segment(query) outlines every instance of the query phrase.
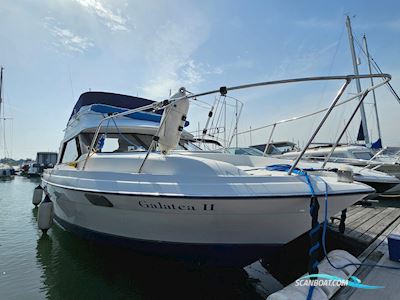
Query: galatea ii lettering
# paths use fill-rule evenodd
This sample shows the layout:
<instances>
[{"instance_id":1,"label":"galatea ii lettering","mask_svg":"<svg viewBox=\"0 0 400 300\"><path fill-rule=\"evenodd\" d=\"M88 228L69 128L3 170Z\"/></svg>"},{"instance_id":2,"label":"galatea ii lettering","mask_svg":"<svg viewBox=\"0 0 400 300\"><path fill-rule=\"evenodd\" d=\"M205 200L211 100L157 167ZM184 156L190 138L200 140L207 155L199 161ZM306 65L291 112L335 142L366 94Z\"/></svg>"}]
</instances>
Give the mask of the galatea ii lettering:
<instances>
[{"instance_id":1,"label":"galatea ii lettering","mask_svg":"<svg viewBox=\"0 0 400 300\"><path fill-rule=\"evenodd\" d=\"M152 209L167 210L184 210L188 211L190 210L194 211L197 210L210 211L214 211L215 205L212 203L206 203L198 205L179 204L173 203L152 202L149 202L144 200L140 200L138 203L140 207Z\"/></svg>"}]
</instances>

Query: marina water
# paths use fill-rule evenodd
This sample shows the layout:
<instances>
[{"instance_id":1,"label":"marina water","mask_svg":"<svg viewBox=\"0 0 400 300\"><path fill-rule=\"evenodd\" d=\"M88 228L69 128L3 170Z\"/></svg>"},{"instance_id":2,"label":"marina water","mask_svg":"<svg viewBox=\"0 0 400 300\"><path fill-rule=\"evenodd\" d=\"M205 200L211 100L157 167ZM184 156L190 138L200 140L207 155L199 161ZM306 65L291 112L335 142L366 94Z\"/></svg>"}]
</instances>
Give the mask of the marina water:
<instances>
[{"instance_id":1,"label":"marina water","mask_svg":"<svg viewBox=\"0 0 400 300\"><path fill-rule=\"evenodd\" d=\"M49 230L47 235L43 235L37 226L37 210L31 203L33 190L41 180L16 176L13 180L0 182L0 299L142 299L167 298L214 299L218 298L243 299L260 299L242 269L214 269L189 265L157 257L142 255L126 249L102 245L78 238L55 225Z\"/></svg>"}]
</instances>

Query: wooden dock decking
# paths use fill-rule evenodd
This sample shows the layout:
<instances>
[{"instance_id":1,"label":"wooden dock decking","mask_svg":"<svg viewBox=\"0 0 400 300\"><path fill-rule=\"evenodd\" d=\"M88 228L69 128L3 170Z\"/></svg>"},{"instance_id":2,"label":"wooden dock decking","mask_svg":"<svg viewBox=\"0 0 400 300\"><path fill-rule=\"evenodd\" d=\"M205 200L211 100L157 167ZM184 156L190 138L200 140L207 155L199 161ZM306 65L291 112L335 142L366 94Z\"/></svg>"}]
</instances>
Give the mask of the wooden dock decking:
<instances>
[{"instance_id":1,"label":"wooden dock decking","mask_svg":"<svg viewBox=\"0 0 400 300\"><path fill-rule=\"evenodd\" d=\"M327 248L328 252L335 249L344 249L356 257L363 263L374 265L378 264L400 267L400 263L389 260L388 255L387 236L391 233L400 234L400 208L376 206L366 207L359 205L348 207L345 232L343 234L339 232L340 214L336 215L328 226L327 239ZM256 279L253 283L259 294L264 298L290 284L306 272L306 264L308 257L309 238L306 234L285 246L278 255L255 271L251 269L246 270L252 280ZM385 286L385 289L368 290L346 287L340 289L330 298L335 300L349 299L353 300L364 299L400 299L400 270L393 270L374 267L360 266L353 275L360 279L364 284L371 285ZM274 280L270 280L272 275ZM258 273L263 274L261 277Z\"/></svg>"},{"instance_id":2,"label":"wooden dock decking","mask_svg":"<svg viewBox=\"0 0 400 300\"><path fill-rule=\"evenodd\" d=\"M348 209L346 221L346 229L343 235L344 238L353 240L358 243L368 245L372 243L383 234L388 227L399 220L400 216L400 208L388 207L364 207L360 205L353 206ZM332 226L333 230L338 226L337 220Z\"/></svg>"},{"instance_id":3,"label":"wooden dock decking","mask_svg":"<svg viewBox=\"0 0 400 300\"><path fill-rule=\"evenodd\" d=\"M400 263L390 261L388 254L387 236L392 233L400 234L400 208L388 207L371 207L353 206L348 211L346 223L346 230L342 238L349 239L369 246L357 257L363 263L374 265L378 264L391 266L400 267ZM376 267L360 266L354 274L357 277L365 284L382 286L386 287L382 289L369 290L357 289L349 287L342 288L334 295L333 299L375 299L379 298L386 299L400 299L400 290L399 286L400 280L400 270L394 270Z\"/></svg>"}]
</instances>

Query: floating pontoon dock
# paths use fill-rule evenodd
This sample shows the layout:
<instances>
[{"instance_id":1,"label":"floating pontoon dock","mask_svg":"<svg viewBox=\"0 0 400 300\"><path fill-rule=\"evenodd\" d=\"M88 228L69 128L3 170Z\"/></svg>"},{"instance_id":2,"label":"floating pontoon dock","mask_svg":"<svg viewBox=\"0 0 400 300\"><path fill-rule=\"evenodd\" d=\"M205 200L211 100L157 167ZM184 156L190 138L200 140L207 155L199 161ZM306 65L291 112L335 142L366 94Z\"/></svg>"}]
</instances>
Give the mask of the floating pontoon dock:
<instances>
[{"instance_id":1,"label":"floating pontoon dock","mask_svg":"<svg viewBox=\"0 0 400 300\"><path fill-rule=\"evenodd\" d=\"M377 264L398 267L400 267L400 263L389 260L387 236L390 234L400 234L400 208L390 207L365 207L361 205L355 205L347 209L346 226L344 234L339 232L340 214L331 219L328 234L328 243L335 244L334 248L343 248L347 250L357 257L360 262L373 265ZM384 286L384 289L368 290L360 289L349 287L344 287L338 290L330 299L349 299L353 300L360 299L399 299L400 270L396 270L374 267L362 266L357 268L353 275L360 279L363 284L372 285ZM245 268L251 279L259 279L254 281L254 285L261 296L265 297L279 290L279 283L269 275L267 271L261 267L259 262ZM298 252L299 251L298 244L284 250L284 256L288 256L290 252ZM288 272L288 266L281 266L282 272ZM300 254L296 253L293 256L297 256ZM318 299L317 294L314 299Z\"/></svg>"},{"instance_id":2,"label":"floating pontoon dock","mask_svg":"<svg viewBox=\"0 0 400 300\"><path fill-rule=\"evenodd\" d=\"M400 263L394 262L389 259L387 237L390 234L400 234L400 208L384 207L367 208L359 206L350 207L347 227L344 236L350 239L354 239L361 243L367 243L370 245L357 257L361 262L374 265L378 264L397 267L400 267ZM353 274L360 279L363 284L384 286L386 288L371 290L357 289L349 287L344 287L336 293L333 299L387 299L399 299L399 294L400 270L394 270L383 268L362 266Z\"/></svg>"}]
</instances>

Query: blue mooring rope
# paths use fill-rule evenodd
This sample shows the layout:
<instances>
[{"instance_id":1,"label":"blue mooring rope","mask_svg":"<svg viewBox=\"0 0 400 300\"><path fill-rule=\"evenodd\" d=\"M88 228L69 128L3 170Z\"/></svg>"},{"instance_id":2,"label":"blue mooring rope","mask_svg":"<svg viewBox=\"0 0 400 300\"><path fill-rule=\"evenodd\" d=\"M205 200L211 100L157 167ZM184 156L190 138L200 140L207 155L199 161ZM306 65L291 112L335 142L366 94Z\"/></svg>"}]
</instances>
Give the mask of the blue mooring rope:
<instances>
[{"instance_id":1,"label":"blue mooring rope","mask_svg":"<svg viewBox=\"0 0 400 300\"><path fill-rule=\"evenodd\" d=\"M296 171L296 173L305 177L311 193L310 206L310 210L309 210L311 218L311 229L308 234L310 239L309 258L308 272L310 275L319 273L318 264L319 264L318 257L318 250L320 249L320 245L319 241L320 237L320 225L318 221L318 212L320 208L317 196L315 195L315 191L310 178L307 172L301 171ZM311 285L308 292L307 300L311 300L315 286Z\"/></svg>"},{"instance_id":2,"label":"blue mooring rope","mask_svg":"<svg viewBox=\"0 0 400 300\"><path fill-rule=\"evenodd\" d=\"M349 263L345 265L338 267L332 264L328 256L326 248L326 235L328 219L328 185L325 180L319 177L325 184L325 194L324 196L325 200L324 220L322 234L322 247L324 256L326 257L329 264L335 269L343 269L349 266L354 266L361 267L359 266L373 267L388 268L386 269L400 270L400 267L389 266L387 265L359 263ZM310 216L311 214L313 219L312 224L312 228L309 232L310 238L318 233L319 233L320 224L318 222L318 214L319 206L317 197L315 196L315 192L308 174L304 171L313 169L305 169L301 170L297 168L293 172L293 173L306 176L305 177L311 193L313 199L314 196L316 200L316 206L318 203L318 208L310 203ZM267 170L280 171L288 171L292 165L283 165L273 165L265 167ZM315 286L311 285L308 292L307 300L311 300ZM308 254L315 247L314 253L319 247L319 243L317 239L318 247L312 243ZM318 273L318 267L316 273L310 273L310 266L309 267L309 273L310 275ZM314 223L314 219L316 216L316 223ZM317 222L319 226L314 226ZM311 259L310 258L310 264L312 266ZM318 265L317 259L315 261Z\"/></svg>"},{"instance_id":3,"label":"blue mooring rope","mask_svg":"<svg viewBox=\"0 0 400 300\"><path fill-rule=\"evenodd\" d=\"M308 273L311 275L319 273L318 266L319 263L318 258L318 251L321 245L319 241L320 237L320 225L318 221L318 213L320 206L313 186L310 177L306 171L297 168L293 170L293 174L294 173L305 177L306 182L309 187L311 196L310 203L310 207L309 211L311 218L311 228L308 234L310 239L309 258ZM265 167L267 170L280 171L288 171L292 167L289 165L274 165ZM308 293L307 300L311 300L315 286L311 285Z\"/></svg>"}]
</instances>

